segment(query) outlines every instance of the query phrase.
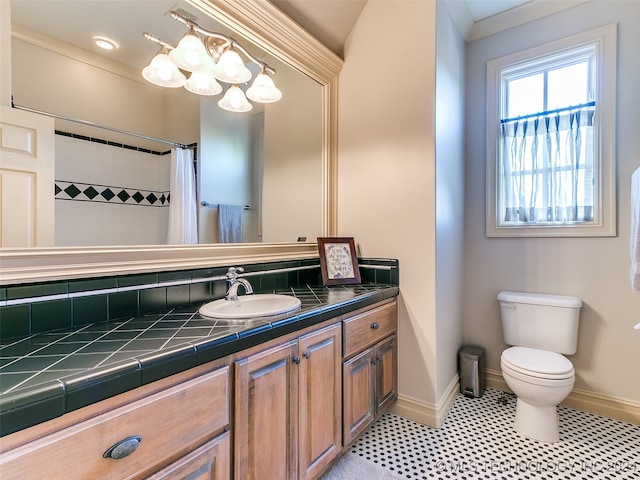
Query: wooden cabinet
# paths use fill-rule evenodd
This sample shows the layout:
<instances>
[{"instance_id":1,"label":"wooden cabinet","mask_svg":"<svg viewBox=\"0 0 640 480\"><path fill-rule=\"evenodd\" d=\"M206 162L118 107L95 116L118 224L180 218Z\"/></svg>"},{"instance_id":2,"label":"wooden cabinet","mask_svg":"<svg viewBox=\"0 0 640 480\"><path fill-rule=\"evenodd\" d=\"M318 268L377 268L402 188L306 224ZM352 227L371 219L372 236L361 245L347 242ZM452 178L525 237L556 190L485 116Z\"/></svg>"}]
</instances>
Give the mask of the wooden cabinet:
<instances>
[{"instance_id":1,"label":"wooden cabinet","mask_svg":"<svg viewBox=\"0 0 640 480\"><path fill-rule=\"evenodd\" d=\"M119 480L145 478L171 462L178 462L219 434L223 432L229 422L228 393L228 367L223 367L94 416L90 411L104 409L100 403L87 408L83 413L87 419L39 437L32 441L2 453L0 457L0 472L3 480L18 479L114 479ZM104 454L126 439L131 439L109 456ZM199 460L203 468L214 462L211 456L208 461ZM193 478L225 478L221 473L214 477L208 477L204 474ZM180 478L167 472L158 478Z\"/></svg>"},{"instance_id":2,"label":"wooden cabinet","mask_svg":"<svg viewBox=\"0 0 640 480\"><path fill-rule=\"evenodd\" d=\"M397 399L397 371L396 302L392 301L369 310L360 311L344 319L344 344L345 360L343 364L343 442L346 447L352 442L383 412Z\"/></svg>"},{"instance_id":3,"label":"wooden cabinet","mask_svg":"<svg viewBox=\"0 0 640 480\"><path fill-rule=\"evenodd\" d=\"M341 324L333 324L239 360L235 363L235 414L234 419L235 479L297 479L317 478L342 450L341 431Z\"/></svg>"},{"instance_id":4,"label":"wooden cabinet","mask_svg":"<svg viewBox=\"0 0 640 480\"><path fill-rule=\"evenodd\" d=\"M25 479L153 479L227 480L232 475L237 479L317 479L358 435L397 398L396 302L389 300L260 345L105 400L3 438L0 444L0 476L2 480ZM116 459L103 455L117 444Z\"/></svg>"}]
</instances>

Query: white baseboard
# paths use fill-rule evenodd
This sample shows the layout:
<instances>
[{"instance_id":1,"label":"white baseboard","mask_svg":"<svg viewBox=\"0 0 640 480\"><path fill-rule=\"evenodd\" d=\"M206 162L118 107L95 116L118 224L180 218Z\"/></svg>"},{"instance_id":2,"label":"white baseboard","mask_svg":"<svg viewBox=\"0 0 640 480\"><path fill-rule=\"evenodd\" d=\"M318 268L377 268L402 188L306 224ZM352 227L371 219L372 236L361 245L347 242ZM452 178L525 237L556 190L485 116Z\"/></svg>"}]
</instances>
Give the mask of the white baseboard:
<instances>
[{"instance_id":1,"label":"white baseboard","mask_svg":"<svg viewBox=\"0 0 640 480\"><path fill-rule=\"evenodd\" d=\"M600 394L581 389L574 388L567 398L561 404L580 410L635 424L640 426L640 403L630 401ZM501 372L496 370L486 369L486 387L498 390L511 392L504 381Z\"/></svg>"},{"instance_id":2,"label":"white baseboard","mask_svg":"<svg viewBox=\"0 0 640 480\"><path fill-rule=\"evenodd\" d=\"M604 416L638 425L640 425L640 403L630 401L575 388L561 404L582 411ZM397 401L391 409L391 412L398 415L434 428L439 428L444 420L459 392L459 379L457 373L449 385L445 394L436 405L424 401L407 395L399 394ZM499 370L486 369L486 387L500 391L511 392L504 380Z\"/></svg>"},{"instance_id":3,"label":"white baseboard","mask_svg":"<svg viewBox=\"0 0 640 480\"><path fill-rule=\"evenodd\" d=\"M436 405L424 401L407 395L399 394L397 401L391 409L391 412L398 415L434 428L439 428L449 412L459 391L459 379L457 373L448 386L445 394Z\"/></svg>"}]
</instances>

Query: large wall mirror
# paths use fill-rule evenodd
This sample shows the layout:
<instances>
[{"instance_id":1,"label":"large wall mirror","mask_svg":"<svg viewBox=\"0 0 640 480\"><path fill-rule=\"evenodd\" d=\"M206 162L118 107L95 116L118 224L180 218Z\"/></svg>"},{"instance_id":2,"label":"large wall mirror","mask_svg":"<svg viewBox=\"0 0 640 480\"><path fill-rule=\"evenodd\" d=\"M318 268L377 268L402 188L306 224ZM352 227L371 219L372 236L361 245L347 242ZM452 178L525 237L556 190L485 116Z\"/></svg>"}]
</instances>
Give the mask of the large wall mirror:
<instances>
[{"instance_id":1,"label":"large wall mirror","mask_svg":"<svg viewBox=\"0 0 640 480\"><path fill-rule=\"evenodd\" d=\"M335 126L336 80L342 61L267 2L245 0L106 1L11 0L12 26L12 89L14 104L55 115L56 196L54 245L45 248L1 249L2 283L31 281L162 268L181 268L239 260L274 259L315 255L315 237L335 232ZM187 29L168 15L168 11L178 9L195 17L200 27L233 36L255 56L276 69L275 81L283 93L283 100L241 114L222 111L217 104L219 97L201 97L181 89L165 89L145 83L139 72L160 48L142 37L144 31L175 45ZM169 145L152 139L197 146L196 161L199 245L166 245L167 209L158 199L167 192ZM219 243L217 204L244 205L242 244L224 245ZM95 56L89 43L92 35L121 36L127 42L118 46L124 55ZM93 192L105 187L130 194L139 191L153 201L111 203L89 198ZM65 24L81 25L75 36ZM82 191L71 198L66 189ZM122 149L101 141L124 144Z\"/></svg>"}]
</instances>

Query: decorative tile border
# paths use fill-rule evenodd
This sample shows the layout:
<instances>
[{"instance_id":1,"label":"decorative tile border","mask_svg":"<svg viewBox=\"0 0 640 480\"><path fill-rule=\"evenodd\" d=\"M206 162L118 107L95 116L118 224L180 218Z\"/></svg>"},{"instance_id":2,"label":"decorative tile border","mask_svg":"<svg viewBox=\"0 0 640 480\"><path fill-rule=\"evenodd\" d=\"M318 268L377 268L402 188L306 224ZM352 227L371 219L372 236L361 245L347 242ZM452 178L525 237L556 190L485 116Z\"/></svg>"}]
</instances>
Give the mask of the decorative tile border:
<instances>
[{"instance_id":1,"label":"decorative tile border","mask_svg":"<svg viewBox=\"0 0 640 480\"><path fill-rule=\"evenodd\" d=\"M55 134L58 135L73 138L79 140L121 148L137 151L143 153L147 153L160 156L170 154L171 150L161 151L153 150L123 143L110 141L104 139L57 130L55 130Z\"/></svg>"},{"instance_id":2,"label":"decorative tile border","mask_svg":"<svg viewBox=\"0 0 640 480\"><path fill-rule=\"evenodd\" d=\"M73 182L61 180L55 180L55 199L104 203L137 205L159 207L167 207L170 202L170 195L169 191L153 191L124 187L90 184L78 182Z\"/></svg>"}]
</instances>

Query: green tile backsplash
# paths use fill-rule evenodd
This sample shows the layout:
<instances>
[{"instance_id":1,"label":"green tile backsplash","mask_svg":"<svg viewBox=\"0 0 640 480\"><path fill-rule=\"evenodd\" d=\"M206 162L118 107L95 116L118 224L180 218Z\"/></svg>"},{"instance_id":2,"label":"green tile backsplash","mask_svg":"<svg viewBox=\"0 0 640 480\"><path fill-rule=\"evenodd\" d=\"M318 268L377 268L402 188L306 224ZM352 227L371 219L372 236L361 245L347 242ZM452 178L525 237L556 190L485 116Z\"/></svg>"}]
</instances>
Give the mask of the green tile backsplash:
<instances>
[{"instance_id":1,"label":"green tile backsplash","mask_svg":"<svg viewBox=\"0 0 640 480\"><path fill-rule=\"evenodd\" d=\"M105 322L108 318L108 296L105 294L91 296L74 298L73 301L73 312L72 323L74 327L95 323Z\"/></svg>"},{"instance_id":2,"label":"green tile backsplash","mask_svg":"<svg viewBox=\"0 0 640 480\"><path fill-rule=\"evenodd\" d=\"M116 288L118 286L116 277L107 277L103 278L99 278L76 280L69 281L69 291L70 293L91 291Z\"/></svg>"},{"instance_id":3,"label":"green tile backsplash","mask_svg":"<svg viewBox=\"0 0 640 480\"><path fill-rule=\"evenodd\" d=\"M7 338L12 338L24 336L30 334L30 310L31 306L27 304L28 305L19 305L7 306L0 308L0 340Z\"/></svg>"},{"instance_id":4,"label":"green tile backsplash","mask_svg":"<svg viewBox=\"0 0 640 480\"><path fill-rule=\"evenodd\" d=\"M62 294L68 293L68 282L56 282L52 283L39 284L12 286L14 287L7 287L7 300L37 297Z\"/></svg>"},{"instance_id":5,"label":"green tile backsplash","mask_svg":"<svg viewBox=\"0 0 640 480\"><path fill-rule=\"evenodd\" d=\"M108 295L109 319L115 319L135 316L139 314L139 291L130 291L126 292L119 292Z\"/></svg>"},{"instance_id":6,"label":"green tile backsplash","mask_svg":"<svg viewBox=\"0 0 640 480\"><path fill-rule=\"evenodd\" d=\"M118 276L117 281L118 287L124 287L144 285L151 284L158 284L158 276L157 272L152 274L148 274L130 275L119 277Z\"/></svg>"},{"instance_id":7,"label":"green tile backsplash","mask_svg":"<svg viewBox=\"0 0 640 480\"><path fill-rule=\"evenodd\" d=\"M31 333L40 333L58 330L69 329L72 324L72 302L69 298L65 299L41 302L31 304Z\"/></svg>"},{"instance_id":8,"label":"green tile backsplash","mask_svg":"<svg viewBox=\"0 0 640 480\"><path fill-rule=\"evenodd\" d=\"M139 290L140 302L140 314L159 312L166 311L166 288L161 287Z\"/></svg>"},{"instance_id":9,"label":"green tile backsplash","mask_svg":"<svg viewBox=\"0 0 640 480\"><path fill-rule=\"evenodd\" d=\"M164 312L172 308L192 303L205 302L221 298L225 295L227 287L225 276L228 267L211 268L108 277L0 287L0 342L36 333L49 332L152 313ZM305 260L244 265L245 272L256 293L267 293L292 287L323 284L318 259ZM359 259L363 283L372 283L398 285L398 261L389 259Z\"/></svg>"}]
</instances>

